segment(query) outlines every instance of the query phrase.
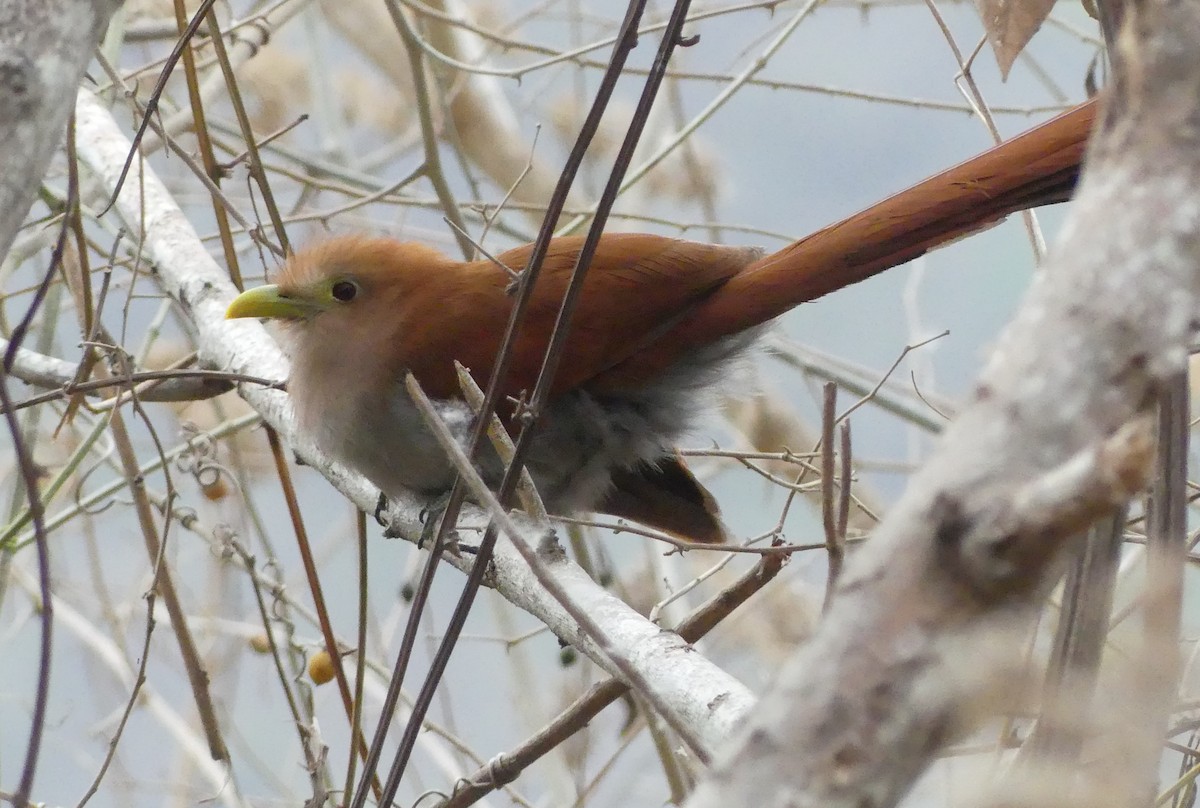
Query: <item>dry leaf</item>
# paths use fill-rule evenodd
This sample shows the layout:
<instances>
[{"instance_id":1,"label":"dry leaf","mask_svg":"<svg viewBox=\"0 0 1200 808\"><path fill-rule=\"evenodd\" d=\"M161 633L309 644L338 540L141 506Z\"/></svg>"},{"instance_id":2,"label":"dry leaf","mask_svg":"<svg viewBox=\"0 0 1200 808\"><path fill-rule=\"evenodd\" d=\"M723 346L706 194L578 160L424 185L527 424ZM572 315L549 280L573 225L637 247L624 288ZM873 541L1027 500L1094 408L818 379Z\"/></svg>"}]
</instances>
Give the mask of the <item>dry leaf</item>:
<instances>
[{"instance_id":1,"label":"dry leaf","mask_svg":"<svg viewBox=\"0 0 1200 808\"><path fill-rule=\"evenodd\" d=\"M1043 24L1054 4L1054 0L977 0L978 5L988 40L996 56L1002 76L1006 79L1016 58Z\"/></svg>"}]
</instances>

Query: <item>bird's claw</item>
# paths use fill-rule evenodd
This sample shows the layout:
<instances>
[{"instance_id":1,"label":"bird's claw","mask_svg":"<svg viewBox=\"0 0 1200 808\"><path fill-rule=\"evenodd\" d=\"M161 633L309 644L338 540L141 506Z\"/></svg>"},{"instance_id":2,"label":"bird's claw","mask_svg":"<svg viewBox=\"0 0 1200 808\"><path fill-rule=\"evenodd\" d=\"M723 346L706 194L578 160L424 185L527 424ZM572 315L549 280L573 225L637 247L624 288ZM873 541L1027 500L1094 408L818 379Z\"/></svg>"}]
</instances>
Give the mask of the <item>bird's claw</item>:
<instances>
[{"instance_id":1,"label":"bird's claw","mask_svg":"<svg viewBox=\"0 0 1200 808\"><path fill-rule=\"evenodd\" d=\"M457 556L464 549L471 553L478 548L462 544L458 540L459 534L457 530L449 529L441 546L444 552ZM427 549L432 546L437 536L438 528L438 522L434 520L424 525L417 543L418 549Z\"/></svg>"},{"instance_id":2,"label":"bird's claw","mask_svg":"<svg viewBox=\"0 0 1200 808\"><path fill-rule=\"evenodd\" d=\"M419 514L419 520L422 525L421 535L418 541L418 547L423 549L432 546L449 503L450 495L446 492L432 500L422 508ZM448 552L458 555L458 532L452 528L446 532L443 548Z\"/></svg>"},{"instance_id":3,"label":"bird's claw","mask_svg":"<svg viewBox=\"0 0 1200 808\"><path fill-rule=\"evenodd\" d=\"M378 496L377 503L373 514L377 523L387 529L385 535L393 529L392 525L386 520L384 514L388 506L388 497L381 491ZM387 536L393 538L396 536Z\"/></svg>"},{"instance_id":4,"label":"bird's claw","mask_svg":"<svg viewBox=\"0 0 1200 808\"><path fill-rule=\"evenodd\" d=\"M374 518L377 523L384 528L383 533L384 538L389 539L401 538L403 534L401 527L398 523L389 519L387 514L387 510L390 504L387 496L381 491L378 496L377 503L373 513Z\"/></svg>"}]
</instances>

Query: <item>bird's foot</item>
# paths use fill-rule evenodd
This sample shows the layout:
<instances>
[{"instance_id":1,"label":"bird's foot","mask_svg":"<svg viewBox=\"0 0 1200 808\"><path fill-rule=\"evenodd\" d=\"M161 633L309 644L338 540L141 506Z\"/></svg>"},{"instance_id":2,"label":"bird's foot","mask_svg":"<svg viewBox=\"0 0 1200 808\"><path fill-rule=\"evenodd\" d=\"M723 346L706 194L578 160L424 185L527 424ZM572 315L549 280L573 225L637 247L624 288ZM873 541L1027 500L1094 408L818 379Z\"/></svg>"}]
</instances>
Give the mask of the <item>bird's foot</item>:
<instances>
[{"instance_id":1,"label":"bird's foot","mask_svg":"<svg viewBox=\"0 0 1200 808\"><path fill-rule=\"evenodd\" d=\"M385 538L390 539L402 538L403 532L399 524L389 519L386 513L389 506L389 498L382 492L380 492L378 498L373 514L373 516L377 523L384 528L383 534Z\"/></svg>"},{"instance_id":2,"label":"bird's foot","mask_svg":"<svg viewBox=\"0 0 1200 808\"><path fill-rule=\"evenodd\" d=\"M422 508L419 517L423 527L418 543L418 547L423 549L432 546L439 530L450 500L450 492L445 492L432 500ZM443 547L445 551L455 555L459 555L463 546L458 542L459 536L458 531L452 528L446 532Z\"/></svg>"},{"instance_id":3,"label":"bird's foot","mask_svg":"<svg viewBox=\"0 0 1200 808\"><path fill-rule=\"evenodd\" d=\"M380 490L373 516L377 523L386 528L385 536L392 530L392 525L386 520L384 515L389 503L387 496ZM390 539L396 536L388 535Z\"/></svg>"},{"instance_id":4,"label":"bird's foot","mask_svg":"<svg viewBox=\"0 0 1200 808\"><path fill-rule=\"evenodd\" d=\"M422 527L422 531L418 541L418 547L423 548L430 545L435 537L440 518L444 513L448 500L448 494L442 494L420 510L418 517ZM385 493L380 491L373 516L377 523L384 528L383 537L390 539L400 538L405 534L399 524L389 519L386 513L389 505L389 500ZM451 531L451 538L457 537L456 532ZM456 552L450 542L451 552Z\"/></svg>"}]
</instances>

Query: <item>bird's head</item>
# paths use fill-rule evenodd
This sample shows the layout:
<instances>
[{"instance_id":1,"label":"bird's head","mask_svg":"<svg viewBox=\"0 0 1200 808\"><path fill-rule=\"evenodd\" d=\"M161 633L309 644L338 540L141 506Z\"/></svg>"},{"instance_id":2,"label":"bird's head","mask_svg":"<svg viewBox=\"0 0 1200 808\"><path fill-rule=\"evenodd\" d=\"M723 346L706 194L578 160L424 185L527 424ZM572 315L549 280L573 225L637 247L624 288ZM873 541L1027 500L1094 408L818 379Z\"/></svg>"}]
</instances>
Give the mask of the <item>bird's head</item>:
<instances>
[{"instance_id":1,"label":"bird's head","mask_svg":"<svg viewBox=\"0 0 1200 808\"><path fill-rule=\"evenodd\" d=\"M326 386L353 381L357 385L394 379L401 368L408 366L404 346L414 344L414 332L423 328L415 314L430 308L427 288L430 277L454 263L433 248L381 238L347 236L326 240L289 257L273 284L248 289L232 301L226 312L226 318L263 318L281 322L293 363L292 383L299 388L311 381Z\"/></svg>"},{"instance_id":2,"label":"bird's head","mask_svg":"<svg viewBox=\"0 0 1200 808\"><path fill-rule=\"evenodd\" d=\"M448 262L447 258L435 250L416 243L399 243L388 239L347 236L327 240L291 256L282 269L276 283L249 289L237 297L227 309L226 318L264 318L303 323L326 319L330 324L341 323L386 322L388 313L409 288L419 285L421 276Z\"/></svg>"}]
</instances>

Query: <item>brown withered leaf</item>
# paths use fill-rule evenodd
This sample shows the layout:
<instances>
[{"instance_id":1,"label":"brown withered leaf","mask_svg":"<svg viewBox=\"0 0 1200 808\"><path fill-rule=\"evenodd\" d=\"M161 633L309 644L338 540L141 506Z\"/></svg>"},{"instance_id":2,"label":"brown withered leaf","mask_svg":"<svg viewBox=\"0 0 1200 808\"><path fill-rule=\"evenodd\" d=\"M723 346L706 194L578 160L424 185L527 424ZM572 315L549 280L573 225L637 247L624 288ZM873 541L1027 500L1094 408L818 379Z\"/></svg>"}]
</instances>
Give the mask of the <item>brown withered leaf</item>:
<instances>
[{"instance_id":1,"label":"brown withered leaf","mask_svg":"<svg viewBox=\"0 0 1200 808\"><path fill-rule=\"evenodd\" d=\"M1054 5L1054 0L976 0L988 40L992 47L1000 68L1002 77L1006 79L1015 59L1042 25Z\"/></svg>"}]
</instances>

